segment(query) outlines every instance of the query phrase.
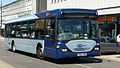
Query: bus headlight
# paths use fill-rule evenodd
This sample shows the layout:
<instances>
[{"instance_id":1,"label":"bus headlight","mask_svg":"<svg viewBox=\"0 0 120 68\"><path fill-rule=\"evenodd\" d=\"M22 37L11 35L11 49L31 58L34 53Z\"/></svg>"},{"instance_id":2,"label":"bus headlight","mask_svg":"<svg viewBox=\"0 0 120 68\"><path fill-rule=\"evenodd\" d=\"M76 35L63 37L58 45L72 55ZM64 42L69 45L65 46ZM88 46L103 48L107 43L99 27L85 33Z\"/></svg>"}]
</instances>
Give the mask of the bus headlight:
<instances>
[{"instance_id":1,"label":"bus headlight","mask_svg":"<svg viewBox=\"0 0 120 68\"><path fill-rule=\"evenodd\" d=\"M67 52L69 50L65 49L60 50L63 52Z\"/></svg>"},{"instance_id":2,"label":"bus headlight","mask_svg":"<svg viewBox=\"0 0 120 68\"><path fill-rule=\"evenodd\" d=\"M95 46L94 50L100 50L100 48L96 47Z\"/></svg>"}]
</instances>

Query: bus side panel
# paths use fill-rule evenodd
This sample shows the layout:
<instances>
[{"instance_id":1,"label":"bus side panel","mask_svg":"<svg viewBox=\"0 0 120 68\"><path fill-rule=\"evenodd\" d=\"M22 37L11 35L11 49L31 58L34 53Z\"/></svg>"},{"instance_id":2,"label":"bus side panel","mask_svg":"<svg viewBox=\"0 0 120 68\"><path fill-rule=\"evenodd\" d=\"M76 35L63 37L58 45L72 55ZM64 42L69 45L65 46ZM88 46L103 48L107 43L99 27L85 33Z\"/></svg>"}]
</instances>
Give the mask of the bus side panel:
<instances>
[{"instance_id":1,"label":"bus side panel","mask_svg":"<svg viewBox=\"0 0 120 68\"><path fill-rule=\"evenodd\" d=\"M25 52L28 51L27 45L25 45L29 42L27 40L19 38L11 38L11 44L13 40L14 42L14 43L16 50L25 51Z\"/></svg>"},{"instance_id":2,"label":"bus side panel","mask_svg":"<svg viewBox=\"0 0 120 68\"><path fill-rule=\"evenodd\" d=\"M9 43L9 38L5 38L4 40L4 44L3 45L7 48L11 48L11 47Z\"/></svg>"},{"instance_id":3,"label":"bus side panel","mask_svg":"<svg viewBox=\"0 0 120 68\"><path fill-rule=\"evenodd\" d=\"M39 44L43 45L42 46L44 50L44 40L39 40L31 39L29 42L29 44L28 49L29 47L28 51L31 53L36 54L37 45Z\"/></svg>"},{"instance_id":4,"label":"bus side panel","mask_svg":"<svg viewBox=\"0 0 120 68\"><path fill-rule=\"evenodd\" d=\"M38 43L39 43L43 46L41 47L44 47L44 40L40 40L30 39L22 39L21 39L16 38L11 40L14 40L16 49L22 51L31 53L36 54L36 48Z\"/></svg>"},{"instance_id":5,"label":"bus side panel","mask_svg":"<svg viewBox=\"0 0 120 68\"><path fill-rule=\"evenodd\" d=\"M36 54L36 50L37 42L33 39L23 39L22 42L23 42L21 47L23 48L25 52L27 52L31 53Z\"/></svg>"},{"instance_id":6,"label":"bus side panel","mask_svg":"<svg viewBox=\"0 0 120 68\"><path fill-rule=\"evenodd\" d=\"M56 58L56 52L57 54L56 50L57 51L55 47L54 41L50 40L45 40L45 45L44 52L44 56L51 57L52 58Z\"/></svg>"}]
</instances>

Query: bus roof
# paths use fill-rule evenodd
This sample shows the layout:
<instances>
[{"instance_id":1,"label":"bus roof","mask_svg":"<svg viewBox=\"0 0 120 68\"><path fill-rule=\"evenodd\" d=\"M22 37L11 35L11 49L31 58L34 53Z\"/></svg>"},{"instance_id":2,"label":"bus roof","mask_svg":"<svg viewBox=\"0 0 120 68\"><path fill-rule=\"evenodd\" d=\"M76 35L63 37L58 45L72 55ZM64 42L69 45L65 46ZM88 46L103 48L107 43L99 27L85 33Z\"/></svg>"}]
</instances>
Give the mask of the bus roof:
<instances>
[{"instance_id":1,"label":"bus roof","mask_svg":"<svg viewBox=\"0 0 120 68\"><path fill-rule=\"evenodd\" d=\"M24 21L37 19L40 18L53 18L51 17L61 18L62 11L68 11L69 12L71 10L81 10L77 12L93 13L96 13L97 11L98 10L85 9L73 8L69 8L67 9L58 9L54 10L46 11L39 13L38 13L31 15L26 15L22 17L17 18L5 21L5 24L13 23L18 22Z\"/></svg>"},{"instance_id":2,"label":"bus roof","mask_svg":"<svg viewBox=\"0 0 120 68\"><path fill-rule=\"evenodd\" d=\"M13 19L5 21L4 25L5 24L6 24L18 22L29 20L37 19L39 18L35 15L25 15L25 16Z\"/></svg>"},{"instance_id":3,"label":"bus roof","mask_svg":"<svg viewBox=\"0 0 120 68\"><path fill-rule=\"evenodd\" d=\"M50 10L50 11L46 11L41 13L37 13L35 14L38 18L52 18L52 17L60 18L61 16L60 14L62 14L62 11L66 11L67 10L69 11L69 10L81 10L81 12L85 12L86 11L86 13L89 13L91 11L95 13L97 12L97 10L93 10L93 9L79 9L79 8L56 9L56 10ZM79 11L80 12L80 11Z\"/></svg>"}]
</instances>

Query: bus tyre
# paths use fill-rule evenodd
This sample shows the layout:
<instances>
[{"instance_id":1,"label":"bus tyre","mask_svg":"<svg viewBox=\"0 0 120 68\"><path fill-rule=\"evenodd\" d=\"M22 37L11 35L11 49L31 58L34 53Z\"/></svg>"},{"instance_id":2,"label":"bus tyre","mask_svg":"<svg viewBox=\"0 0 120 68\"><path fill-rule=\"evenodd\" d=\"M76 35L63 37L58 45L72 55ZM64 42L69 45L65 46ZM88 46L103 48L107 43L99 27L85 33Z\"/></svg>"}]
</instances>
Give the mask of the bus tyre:
<instances>
[{"instance_id":1,"label":"bus tyre","mask_svg":"<svg viewBox=\"0 0 120 68\"><path fill-rule=\"evenodd\" d=\"M43 54L42 47L39 46L37 49L37 56L38 58L43 60L44 58Z\"/></svg>"},{"instance_id":2,"label":"bus tyre","mask_svg":"<svg viewBox=\"0 0 120 68\"><path fill-rule=\"evenodd\" d=\"M13 43L12 42L11 49L14 53L16 49L15 47L15 44Z\"/></svg>"}]
</instances>

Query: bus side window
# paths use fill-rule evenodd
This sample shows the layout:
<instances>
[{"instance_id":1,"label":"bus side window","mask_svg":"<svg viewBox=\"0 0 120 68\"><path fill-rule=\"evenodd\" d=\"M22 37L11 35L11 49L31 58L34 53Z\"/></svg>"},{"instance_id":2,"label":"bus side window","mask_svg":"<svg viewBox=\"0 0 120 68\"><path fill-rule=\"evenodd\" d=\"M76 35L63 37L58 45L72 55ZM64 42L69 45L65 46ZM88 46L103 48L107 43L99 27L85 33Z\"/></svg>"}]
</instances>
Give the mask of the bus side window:
<instances>
[{"instance_id":1,"label":"bus side window","mask_svg":"<svg viewBox=\"0 0 120 68\"><path fill-rule=\"evenodd\" d=\"M16 37L16 24L11 24L10 27L11 27L10 32L11 30L10 34L10 37Z\"/></svg>"},{"instance_id":2,"label":"bus side window","mask_svg":"<svg viewBox=\"0 0 120 68\"><path fill-rule=\"evenodd\" d=\"M36 21L36 26L35 37L38 39L44 39L45 37L44 33L45 34L44 32L46 31L44 31L45 25L45 19L39 19L37 20Z\"/></svg>"},{"instance_id":3,"label":"bus side window","mask_svg":"<svg viewBox=\"0 0 120 68\"><path fill-rule=\"evenodd\" d=\"M8 24L6 25L5 26L5 37L8 37L10 33L10 25Z\"/></svg>"},{"instance_id":4,"label":"bus side window","mask_svg":"<svg viewBox=\"0 0 120 68\"><path fill-rule=\"evenodd\" d=\"M31 38L35 38L35 32L31 32L30 35Z\"/></svg>"},{"instance_id":5,"label":"bus side window","mask_svg":"<svg viewBox=\"0 0 120 68\"><path fill-rule=\"evenodd\" d=\"M27 31L22 31L22 38L29 38L30 36Z\"/></svg>"},{"instance_id":6,"label":"bus side window","mask_svg":"<svg viewBox=\"0 0 120 68\"><path fill-rule=\"evenodd\" d=\"M12 37L16 37L15 33L15 29L14 31L13 29L10 35Z\"/></svg>"},{"instance_id":7,"label":"bus side window","mask_svg":"<svg viewBox=\"0 0 120 68\"><path fill-rule=\"evenodd\" d=\"M36 34L37 39L44 39L45 38L44 35L44 30L37 30L35 36Z\"/></svg>"},{"instance_id":8,"label":"bus side window","mask_svg":"<svg viewBox=\"0 0 120 68\"><path fill-rule=\"evenodd\" d=\"M36 21L35 20L31 20L27 22L29 22L29 29L28 27L29 31L28 34L30 38L35 39L36 27Z\"/></svg>"},{"instance_id":9,"label":"bus side window","mask_svg":"<svg viewBox=\"0 0 120 68\"><path fill-rule=\"evenodd\" d=\"M17 31L16 33L16 37L20 38L22 36L20 31Z\"/></svg>"}]
</instances>

